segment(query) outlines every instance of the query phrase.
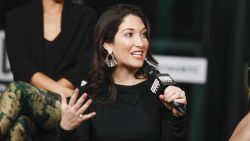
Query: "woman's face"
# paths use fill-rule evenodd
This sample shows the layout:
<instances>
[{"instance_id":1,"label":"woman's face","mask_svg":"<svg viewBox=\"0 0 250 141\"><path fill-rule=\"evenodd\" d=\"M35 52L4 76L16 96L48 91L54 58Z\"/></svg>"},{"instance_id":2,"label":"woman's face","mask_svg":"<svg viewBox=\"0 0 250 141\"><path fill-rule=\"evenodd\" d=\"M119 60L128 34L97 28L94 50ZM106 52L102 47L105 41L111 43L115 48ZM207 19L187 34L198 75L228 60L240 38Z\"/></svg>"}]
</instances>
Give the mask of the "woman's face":
<instances>
[{"instance_id":1,"label":"woman's face","mask_svg":"<svg viewBox=\"0 0 250 141\"><path fill-rule=\"evenodd\" d=\"M117 67L120 68L125 67L123 68L132 69L138 69L142 67L145 58L148 50L149 43L147 38L146 37L146 28L143 22L140 17L132 15L127 15L129 16L124 17L123 21L120 25L116 34L114 38L114 43L108 44L104 44L105 49L109 50L111 49L115 58L116 59L118 63Z\"/></svg>"}]
</instances>

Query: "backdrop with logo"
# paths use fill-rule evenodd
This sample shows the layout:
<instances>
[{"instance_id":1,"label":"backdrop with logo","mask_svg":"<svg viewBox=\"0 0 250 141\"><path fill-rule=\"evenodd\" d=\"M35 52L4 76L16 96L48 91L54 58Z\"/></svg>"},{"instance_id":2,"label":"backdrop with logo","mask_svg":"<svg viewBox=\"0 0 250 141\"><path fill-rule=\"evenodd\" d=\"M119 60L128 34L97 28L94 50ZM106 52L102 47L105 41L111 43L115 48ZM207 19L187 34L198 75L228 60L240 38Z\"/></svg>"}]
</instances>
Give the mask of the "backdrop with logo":
<instances>
[{"instance_id":1,"label":"backdrop with logo","mask_svg":"<svg viewBox=\"0 0 250 141\"><path fill-rule=\"evenodd\" d=\"M4 31L2 30L0 30L0 68L1 66L0 73L0 92L2 92L6 85L7 84L11 81L13 80L13 76L11 72L9 63L6 51L5 43L4 36L5 38Z\"/></svg>"}]
</instances>

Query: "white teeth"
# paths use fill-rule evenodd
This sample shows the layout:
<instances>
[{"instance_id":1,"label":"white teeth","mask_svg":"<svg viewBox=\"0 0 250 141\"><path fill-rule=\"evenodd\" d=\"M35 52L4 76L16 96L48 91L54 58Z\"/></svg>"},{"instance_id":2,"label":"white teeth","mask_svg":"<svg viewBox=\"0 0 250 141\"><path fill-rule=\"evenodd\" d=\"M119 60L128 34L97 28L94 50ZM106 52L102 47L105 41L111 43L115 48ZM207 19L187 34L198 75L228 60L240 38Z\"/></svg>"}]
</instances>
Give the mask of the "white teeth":
<instances>
[{"instance_id":1,"label":"white teeth","mask_svg":"<svg viewBox=\"0 0 250 141\"><path fill-rule=\"evenodd\" d=\"M142 52L133 52L130 54L135 55L142 55L144 53Z\"/></svg>"}]
</instances>

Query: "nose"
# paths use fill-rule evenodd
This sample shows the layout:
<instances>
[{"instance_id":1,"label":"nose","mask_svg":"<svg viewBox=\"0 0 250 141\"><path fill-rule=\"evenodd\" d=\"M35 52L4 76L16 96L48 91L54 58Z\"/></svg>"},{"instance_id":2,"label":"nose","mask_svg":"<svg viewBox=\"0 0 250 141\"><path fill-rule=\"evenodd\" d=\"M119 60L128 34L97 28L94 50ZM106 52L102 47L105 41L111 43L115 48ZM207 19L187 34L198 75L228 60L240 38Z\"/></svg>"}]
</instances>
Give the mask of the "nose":
<instances>
[{"instance_id":1,"label":"nose","mask_svg":"<svg viewBox=\"0 0 250 141\"><path fill-rule=\"evenodd\" d=\"M136 47L141 47L139 48L144 47L144 41L143 37L139 36L136 36L135 41L134 39L134 43Z\"/></svg>"}]
</instances>

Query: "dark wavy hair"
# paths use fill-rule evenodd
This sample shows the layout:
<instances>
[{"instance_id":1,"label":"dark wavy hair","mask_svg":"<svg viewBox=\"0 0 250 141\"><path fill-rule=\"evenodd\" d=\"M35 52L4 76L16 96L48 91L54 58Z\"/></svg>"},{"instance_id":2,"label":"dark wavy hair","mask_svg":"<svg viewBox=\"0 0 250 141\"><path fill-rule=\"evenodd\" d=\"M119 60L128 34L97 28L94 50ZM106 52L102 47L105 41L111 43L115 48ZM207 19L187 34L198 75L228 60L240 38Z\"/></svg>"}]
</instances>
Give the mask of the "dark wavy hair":
<instances>
[{"instance_id":1,"label":"dark wavy hair","mask_svg":"<svg viewBox=\"0 0 250 141\"><path fill-rule=\"evenodd\" d=\"M105 103L114 103L116 100L117 91L113 80L112 75L114 68L108 68L105 63L105 58L108 53L103 46L104 42L110 43L114 43L114 38L117 32L119 27L123 20L127 15L134 15L140 17L144 24L146 28L146 37L150 42L150 25L148 20L144 14L141 9L133 5L127 4L118 4L111 7L104 12L101 16L97 22L94 35L94 39L95 51L92 66L90 72L90 77L87 85L93 98L100 102ZM152 56L152 55L149 49L146 56L149 61L155 64L159 64ZM135 77L142 76L144 68L147 63L144 63L143 67L136 72ZM107 93L109 95L103 95Z\"/></svg>"}]
</instances>

